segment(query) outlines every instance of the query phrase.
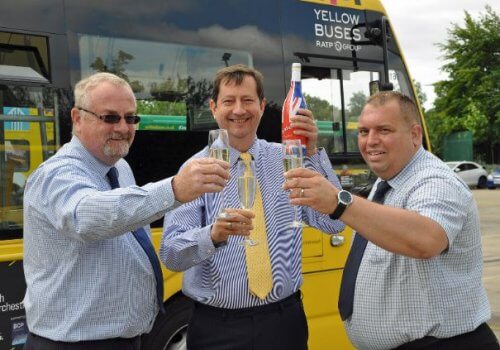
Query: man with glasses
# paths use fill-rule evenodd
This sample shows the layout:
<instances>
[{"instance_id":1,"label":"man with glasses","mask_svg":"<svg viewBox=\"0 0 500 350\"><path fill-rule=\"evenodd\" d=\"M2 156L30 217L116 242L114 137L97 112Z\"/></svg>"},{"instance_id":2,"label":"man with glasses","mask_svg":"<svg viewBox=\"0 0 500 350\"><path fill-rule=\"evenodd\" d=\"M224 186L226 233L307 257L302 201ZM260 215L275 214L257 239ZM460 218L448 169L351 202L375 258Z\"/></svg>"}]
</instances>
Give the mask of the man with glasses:
<instances>
[{"instance_id":1,"label":"man with glasses","mask_svg":"<svg viewBox=\"0 0 500 350\"><path fill-rule=\"evenodd\" d=\"M229 177L228 167L225 162L212 159L197 159L190 162L173 177L139 187L135 183L132 171L124 159L134 139L137 123L141 120L136 114L136 100L131 88L125 80L108 73L97 73L79 82L75 88L75 106L71 111L73 134L71 141L60 149L57 154L42 164L28 179L24 199L24 263L27 291L24 302L30 332L24 349L77 349L110 350L140 349L140 335L150 331L157 313L163 306L163 284L160 265L149 238L149 224L182 203L190 201L204 193L220 191Z\"/></svg>"}]
</instances>

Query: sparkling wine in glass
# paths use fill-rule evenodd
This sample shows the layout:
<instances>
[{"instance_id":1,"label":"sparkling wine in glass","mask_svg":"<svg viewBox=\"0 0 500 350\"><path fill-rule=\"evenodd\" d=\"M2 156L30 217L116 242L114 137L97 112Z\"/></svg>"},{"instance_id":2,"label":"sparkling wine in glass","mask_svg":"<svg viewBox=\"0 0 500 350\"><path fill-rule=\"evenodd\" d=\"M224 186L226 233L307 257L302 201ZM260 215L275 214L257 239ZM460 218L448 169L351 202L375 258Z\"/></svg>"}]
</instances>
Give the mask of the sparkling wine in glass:
<instances>
[{"instance_id":1,"label":"sparkling wine in glass","mask_svg":"<svg viewBox=\"0 0 500 350\"><path fill-rule=\"evenodd\" d=\"M229 163L229 139L228 135L227 130L223 129L218 129L214 130L210 130L208 139L209 157L225 161ZM225 213L225 202L224 193L222 190L221 195L221 204L219 212L216 218L227 219L229 216L229 214Z\"/></svg>"},{"instance_id":2,"label":"sparkling wine in glass","mask_svg":"<svg viewBox=\"0 0 500 350\"><path fill-rule=\"evenodd\" d=\"M252 160L248 161L247 165L245 161L241 160L237 163L238 179L238 195L241 207L244 209L250 209L253 207L255 199L257 187L257 180L255 176L256 173L255 168L255 162ZM258 244L258 242L250 237L246 237L242 243L244 245L254 246Z\"/></svg>"},{"instance_id":3,"label":"sparkling wine in glass","mask_svg":"<svg viewBox=\"0 0 500 350\"><path fill-rule=\"evenodd\" d=\"M283 160L285 172L293 169L303 167L303 159L302 146L300 140L295 139L293 140L285 140L282 142L283 156ZM307 227L308 225L301 221L299 217L299 210L298 206L294 206L294 219L290 225L290 227Z\"/></svg>"}]
</instances>

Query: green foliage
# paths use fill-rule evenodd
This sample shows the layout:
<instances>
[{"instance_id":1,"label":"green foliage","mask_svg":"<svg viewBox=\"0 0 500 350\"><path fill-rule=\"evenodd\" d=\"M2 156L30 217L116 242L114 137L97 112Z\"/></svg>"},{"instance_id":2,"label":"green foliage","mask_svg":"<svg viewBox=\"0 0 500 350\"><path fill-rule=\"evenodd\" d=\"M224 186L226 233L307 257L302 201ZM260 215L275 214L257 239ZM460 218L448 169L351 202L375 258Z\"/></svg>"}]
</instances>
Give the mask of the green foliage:
<instances>
[{"instance_id":1,"label":"green foliage","mask_svg":"<svg viewBox=\"0 0 500 350\"><path fill-rule=\"evenodd\" d=\"M419 100L421 108L422 108L423 111L423 106L427 100L427 96L423 90L422 89L421 83L416 81L413 78L413 84L414 84L418 100Z\"/></svg>"},{"instance_id":2,"label":"green foliage","mask_svg":"<svg viewBox=\"0 0 500 350\"><path fill-rule=\"evenodd\" d=\"M334 120L332 114L335 118L335 120L340 120L340 110L336 107L331 105L328 101L307 94L303 94L305 99L309 110L313 111L314 117L318 120L326 121L330 121Z\"/></svg>"},{"instance_id":3,"label":"green foliage","mask_svg":"<svg viewBox=\"0 0 500 350\"><path fill-rule=\"evenodd\" d=\"M142 92L144 89L144 87L138 80L130 81L128 75L124 72L126 72L126 66L129 62L135 58L134 56L119 49L118 56L113 58L111 64L111 68L106 65L101 57L97 57L90 67L99 72L109 72L114 74L122 78L128 82L135 93Z\"/></svg>"},{"instance_id":4,"label":"green foliage","mask_svg":"<svg viewBox=\"0 0 500 350\"><path fill-rule=\"evenodd\" d=\"M367 97L362 91L358 91L353 93L349 101L348 108L346 112L347 114L347 120L350 121L357 121L366 102L367 98Z\"/></svg>"},{"instance_id":5,"label":"green foliage","mask_svg":"<svg viewBox=\"0 0 500 350\"><path fill-rule=\"evenodd\" d=\"M437 97L435 101L435 110L429 120L432 134L442 135L453 132L469 130L473 132L475 147L481 149L486 152L490 151L489 157L491 161L494 156L492 150L500 138L500 19L498 15L490 6L486 6L485 11L476 21L465 11L465 22L463 28L456 24L452 24L447 41L439 46L444 54L447 63L441 68L450 75L448 80L441 81L435 84L435 90Z\"/></svg>"},{"instance_id":6,"label":"green foliage","mask_svg":"<svg viewBox=\"0 0 500 350\"><path fill-rule=\"evenodd\" d=\"M157 100L137 100L137 110L138 114L154 115L175 116L187 116L186 104L183 102L155 101Z\"/></svg>"}]
</instances>

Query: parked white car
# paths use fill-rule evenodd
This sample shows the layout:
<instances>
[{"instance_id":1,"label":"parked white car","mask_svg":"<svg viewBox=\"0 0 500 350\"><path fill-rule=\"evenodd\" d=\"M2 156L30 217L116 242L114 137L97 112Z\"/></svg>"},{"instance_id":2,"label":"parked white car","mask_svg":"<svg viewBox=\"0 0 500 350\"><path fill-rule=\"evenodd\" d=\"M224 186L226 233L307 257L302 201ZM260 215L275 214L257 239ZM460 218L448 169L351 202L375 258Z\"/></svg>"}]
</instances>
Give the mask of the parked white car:
<instances>
[{"instance_id":1,"label":"parked white car","mask_svg":"<svg viewBox=\"0 0 500 350\"><path fill-rule=\"evenodd\" d=\"M495 168L488 176L488 186L489 188L493 188L500 187L500 168Z\"/></svg>"},{"instance_id":2,"label":"parked white car","mask_svg":"<svg viewBox=\"0 0 500 350\"><path fill-rule=\"evenodd\" d=\"M488 174L485 168L479 164L469 161L457 161L453 162L445 162L455 173L458 176L470 187L485 188L487 183L487 178Z\"/></svg>"}]
</instances>

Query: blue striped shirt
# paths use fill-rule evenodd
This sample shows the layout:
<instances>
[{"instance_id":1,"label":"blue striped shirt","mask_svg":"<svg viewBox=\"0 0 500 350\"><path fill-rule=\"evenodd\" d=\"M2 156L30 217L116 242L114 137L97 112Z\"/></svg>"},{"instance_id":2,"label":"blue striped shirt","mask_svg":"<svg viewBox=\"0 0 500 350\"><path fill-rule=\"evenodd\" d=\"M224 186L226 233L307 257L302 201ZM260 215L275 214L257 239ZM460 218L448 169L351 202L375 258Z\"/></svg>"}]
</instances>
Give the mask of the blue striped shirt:
<instances>
[{"instance_id":1,"label":"blue striped shirt","mask_svg":"<svg viewBox=\"0 0 500 350\"><path fill-rule=\"evenodd\" d=\"M278 301L297 291L302 284L301 267L301 229L286 227L293 221L294 208L289 204L288 195L282 188L284 181L281 145L256 139L249 151L252 155L256 164L257 179L262 193L273 278L273 289L264 301L250 294L248 287L244 248L240 243L243 237L231 235L226 246L215 248L210 236L211 226L221 206L221 193L207 194L170 212L165 216L164 233L160 249L160 257L168 268L175 271L184 271L183 292L190 297L202 303L221 308L244 308ZM340 232L344 227L343 222L331 220L328 215L323 215L309 208L301 208L303 219L310 225L330 233ZM226 208L240 208L237 192L237 183L236 164L240 154L237 150L230 148L231 177L223 192ZM306 159L306 166L314 169L326 176L335 186L341 187L326 154L323 149L320 153ZM209 152L205 149L193 157L207 157Z\"/></svg>"},{"instance_id":2,"label":"blue striped shirt","mask_svg":"<svg viewBox=\"0 0 500 350\"><path fill-rule=\"evenodd\" d=\"M366 248L356 281L353 314L344 324L351 340L358 349L378 350L395 348L404 343L427 336L446 338L472 331L490 318L490 309L485 289L481 279L483 263L478 210L472 194L465 183L456 176L447 165L421 147L409 163L394 177L388 181L392 188L386 193L384 205L411 210L434 220L444 229L449 241L449 249L430 259L416 259L389 252L369 242Z\"/></svg>"},{"instance_id":3,"label":"blue striped shirt","mask_svg":"<svg viewBox=\"0 0 500 350\"><path fill-rule=\"evenodd\" d=\"M77 137L73 137L70 143L66 144L51 158L42 164L28 179L24 197L24 268L27 285L27 290L24 302L29 330L36 334L53 340L70 342L121 337L130 338L150 331L158 309L156 299L155 278L149 259L130 231L142 226L149 232L149 223L160 218L174 203L171 180L167 179L140 187L136 186L131 169L124 159L116 162L121 188L112 190L106 176L110 166L101 163L84 148Z\"/></svg>"}]
</instances>

